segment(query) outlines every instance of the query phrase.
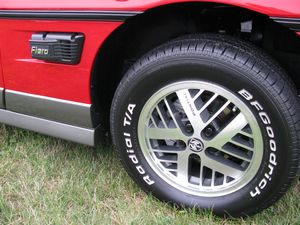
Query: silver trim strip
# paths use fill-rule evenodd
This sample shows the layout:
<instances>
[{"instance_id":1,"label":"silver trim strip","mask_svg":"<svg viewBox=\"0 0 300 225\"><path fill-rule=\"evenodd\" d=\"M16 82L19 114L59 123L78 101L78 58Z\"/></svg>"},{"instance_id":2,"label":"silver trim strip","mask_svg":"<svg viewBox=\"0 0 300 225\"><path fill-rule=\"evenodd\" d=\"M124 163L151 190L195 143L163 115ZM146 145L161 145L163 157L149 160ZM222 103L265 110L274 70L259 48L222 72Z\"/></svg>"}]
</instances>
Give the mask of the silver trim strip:
<instances>
[{"instance_id":1,"label":"silver trim strip","mask_svg":"<svg viewBox=\"0 0 300 225\"><path fill-rule=\"evenodd\" d=\"M43 96L32 94L16 91L5 89L5 95L6 109L12 111L24 114L47 119L59 122L87 128L93 128L91 110L91 104L87 104L64 100Z\"/></svg>"},{"instance_id":2,"label":"silver trim strip","mask_svg":"<svg viewBox=\"0 0 300 225\"><path fill-rule=\"evenodd\" d=\"M90 129L82 128L65 124L52 121L22 114L0 109L0 122L10 125L37 132L52 136L79 143L87 145L94 146L96 141L95 140L95 136L97 129Z\"/></svg>"},{"instance_id":3,"label":"silver trim strip","mask_svg":"<svg viewBox=\"0 0 300 225\"><path fill-rule=\"evenodd\" d=\"M5 107L4 102L4 88L1 88L0 86L0 108L4 108Z\"/></svg>"}]
</instances>

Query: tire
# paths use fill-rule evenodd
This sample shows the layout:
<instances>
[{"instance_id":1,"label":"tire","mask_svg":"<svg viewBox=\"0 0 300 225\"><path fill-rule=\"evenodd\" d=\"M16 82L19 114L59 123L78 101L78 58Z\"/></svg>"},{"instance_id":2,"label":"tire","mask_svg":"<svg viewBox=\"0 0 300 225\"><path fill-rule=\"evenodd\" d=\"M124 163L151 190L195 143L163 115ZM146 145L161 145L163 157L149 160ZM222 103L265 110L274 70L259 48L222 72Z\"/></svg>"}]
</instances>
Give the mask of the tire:
<instances>
[{"instance_id":1,"label":"tire","mask_svg":"<svg viewBox=\"0 0 300 225\"><path fill-rule=\"evenodd\" d=\"M124 76L114 96L111 111L111 134L120 158L127 172L144 191L153 195L161 200L185 207L195 207L203 209L211 209L218 216L229 215L236 217L254 214L275 203L288 189L296 178L300 163L299 144L299 103L296 90L289 78L281 67L265 54L250 44L230 37L209 34L180 38L165 44L148 53L135 63Z\"/></svg>"}]
</instances>

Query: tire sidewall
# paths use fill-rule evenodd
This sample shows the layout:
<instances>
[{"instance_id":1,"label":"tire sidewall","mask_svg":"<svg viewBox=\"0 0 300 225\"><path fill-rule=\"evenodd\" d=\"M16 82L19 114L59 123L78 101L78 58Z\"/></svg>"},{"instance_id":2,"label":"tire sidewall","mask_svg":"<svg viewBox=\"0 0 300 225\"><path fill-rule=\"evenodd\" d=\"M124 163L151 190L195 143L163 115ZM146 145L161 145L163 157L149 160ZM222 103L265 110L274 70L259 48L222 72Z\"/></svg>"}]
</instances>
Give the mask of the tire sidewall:
<instances>
[{"instance_id":1,"label":"tire sidewall","mask_svg":"<svg viewBox=\"0 0 300 225\"><path fill-rule=\"evenodd\" d=\"M284 111L280 106L280 102L276 100L272 87L267 85L265 80L249 68L242 67L239 63L233 61L229 62L209 56L191 55L185 56L170 56L162 60L150 63L137 70L130 70L119 87L113 104L115 108L112 113L112 131L115 145L119 151L120 157L128 172L134 179L146 192L150 192L157 197L168 202L174 202L178 204L191 207L196 206L203 208L212 208L217 214L226 209L231 215L249 211L262 207L262 203L272 199L272 193L276 191L279 184L283 183L282 178L288 173L284 164L290 160L289 147L289 128L284 118ZM257 120L262 132L264 143L264 150L262 163L255 177L243 188L231 194L218 197L200 197L185 193L174 188L159 177L151 168L144 157L140 148L137 131L140 114L145 104L152 95L162 88L170 84L188 80L205 81L219 85L231 92L247 105ZM270 150L270 139L276 141L276 149ZM267 125L272 129L275 138L271 138L267 130ZM247 91L253 98L241 94L241 90ZM262 119L261 113L265 113L269 119L269 125L266 118ZM263 109L258 110L254 103L256 101ZM129 138L123 134L130 134ZM131 123L126 125L125 120Z\"/></svg>"}]
</instances>

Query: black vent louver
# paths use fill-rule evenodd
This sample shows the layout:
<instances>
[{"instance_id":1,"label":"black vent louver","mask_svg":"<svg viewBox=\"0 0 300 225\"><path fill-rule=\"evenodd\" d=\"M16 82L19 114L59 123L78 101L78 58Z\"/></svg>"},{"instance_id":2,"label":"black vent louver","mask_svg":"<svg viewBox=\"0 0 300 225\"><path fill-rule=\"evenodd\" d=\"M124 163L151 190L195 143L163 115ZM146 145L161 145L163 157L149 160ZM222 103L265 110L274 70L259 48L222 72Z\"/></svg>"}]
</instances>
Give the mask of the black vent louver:
<instances>
[{"instance_id":1,"label":"black vent louver","mask_svg":"<svg viewBox=\"0 0 300 225\"><path fill-rule=\"evenodd\" d=\"M38 33L32 35L30 42L31 52L32 58L40 59L45 61L62 63L69 64L78 64L80 61L83 44L84 38L84 34L72 33Z\"/></svg>"}]
</instances>

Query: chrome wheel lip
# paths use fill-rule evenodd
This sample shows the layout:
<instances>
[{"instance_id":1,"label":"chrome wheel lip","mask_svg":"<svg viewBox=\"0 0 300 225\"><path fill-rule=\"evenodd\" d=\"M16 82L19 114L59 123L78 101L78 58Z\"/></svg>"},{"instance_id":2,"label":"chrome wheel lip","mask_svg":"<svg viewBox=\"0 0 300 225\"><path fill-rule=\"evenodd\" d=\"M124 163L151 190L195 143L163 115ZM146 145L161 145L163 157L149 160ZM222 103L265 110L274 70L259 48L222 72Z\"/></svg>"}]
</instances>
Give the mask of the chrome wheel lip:
<instances>
[{"instance_id":1,"label":"chrome wheel lip","mask_svg":"<svg viewBox=\"0 0 300 225\"><path fill-rule=\"evenodd\" d=\"M179 190L189 194L204 197L217 197L227 195L237 191L241 189L253 179L258 171L262 161L263 155L263 142L260 128L254 115L246 104L230 91L219 85L205 81L190 80L186 81L183 81L170 84L162 88L152 95L145 104L139 116L138 129L138 139L143 154L147 162L155 173L162 179L170 185ZM227 99L240 109L241 112L246 119L253 131L253 137L255 149L253 153L252 159L247 169L243 172L244 173L228 186L199 186L188 183L181 184L178 179L174 179L174 175L165 170L165 169L151 151L150 143L147 137L147 124L155 106L167 96L171 94L186 89L193 89L206 90L215 93ZM202 150L198 152L190 151L202 156L206 153ZM210 145L203 138L201 141L204 146ZM185 142L188 143L193 137L186 137Z\"/></svg>"}]
</instances>

